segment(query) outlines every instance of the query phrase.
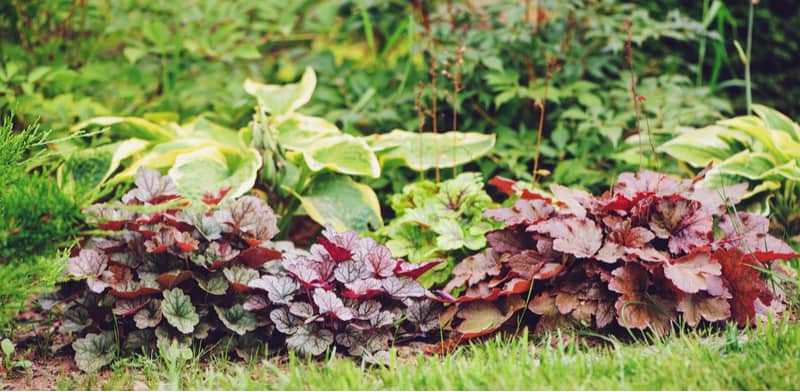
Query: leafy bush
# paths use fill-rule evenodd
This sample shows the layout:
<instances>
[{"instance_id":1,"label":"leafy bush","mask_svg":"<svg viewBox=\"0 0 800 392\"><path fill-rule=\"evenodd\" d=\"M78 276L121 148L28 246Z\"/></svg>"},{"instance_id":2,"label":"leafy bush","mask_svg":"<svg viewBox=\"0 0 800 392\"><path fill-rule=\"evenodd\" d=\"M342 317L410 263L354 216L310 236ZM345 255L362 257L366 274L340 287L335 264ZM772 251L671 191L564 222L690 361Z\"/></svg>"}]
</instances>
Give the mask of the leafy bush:
<instances>
[{"instance_id":1,"label":"leafy bush","mask_svg":"<svg viewBox=\"0 0 800 392\"><path fill-rule=\"evenodd\" d=\"M369 238L359 239L357 232L337 233L329 227L325 230L319 244L312 245L309 254L291 254L284 256L282 264L288 275L264 276L250 283L251 287L261 288L267 292L267 297L260 297L264 307L271 303L276 306L269 314L277 330L287 336L286 343L289 348L313 355L320 355L333 344L345 348L350 355L362 356L371 361L385 361L388 357L387 346L399 331L403 334L438 330L438 307L424 297L429 293L415 280L423 273L436 265L439 261L417 264L412 264L392 257L389 249Z\"/></svg>"},{"instance_id":2,"label":"leafy bush","mask_svg":"<svg viewBox=\"0 0 800 392\"><path fill-rule=\"evenodd\" d=\"M135 350L151 346L157 338L162 343L174 339L185 344L194 339L216 340L233 335L233 347L244 350L265 338L268 334L253 332L267 323L266 317L252 313L248 300L249 283L260 276L260 269L269 268L268 262L282 257L269 240L277 233L277 219L270 207L260 198L247 196L221 203L228 189L204 196L203 203L196 205L177 195L176 185L171 179L153 170L140 168L135 187L124 195L121 203L93 207L88 213L101 229L115 231L94 239L69 260L67 270L73 276L85 279L86 285L65 313L60 332L102 331L77 340L73 345L79 367L87 371L97 369L110 362L117 347L110 332L115 331L124 348Z\"/></svg>"},{"instance_id":3,"label":"leafy bush","mask_svg":"<svg viewBox=\"0 0 800 392\"><path fill-rule=\"evenodd\" d=\"M401 194L392 195L390 205L397 215L391 222L377 233L380 240L386 240L386 244L394 256L407 257L410 262L417 263L439 259L443 262L418 279L424 286L430 287L448 280L457 260L462 259L470 251L479 251L486 246L485 233L500 227L496 221L481 216L484 210L495 205L484 189L481 174L466 172L454 178L437 184L430 181L421 181L406 186Z\"/></svg>"},{"instance_id":4,"label":"leafy bush","mask_svg":"<svg viewBox=\"0 0 800 392\"><path fill-rule=\"evenodd\" d=\"M64 255L57 253L60 248L70 246L72 238L76 235L82 222L79 208L68 196L61 192L54 179L49 175L37 172L29 172L27 168L42 158L40 150L47 142L47 133L37 126L31 126L19 131L13 130L11 118L7 117L0 128L0 227L0 281L5 282L0 288L0 328L5 328L18 312L23 309L34 294L54 285L63 270Z\"/></svg>"},{"instance_id":5,"label":"leafy bush","mask_svg":"<svg viewBox=\"0 0 800 392\"><path fill-rule=\"evenodd\" d=\"M757 115L741 116L720 121L715 125L698 129L684 128L680 135L660 146L660 150L697 168L713 163L702 184L710 188L715 188L741 181L748 181L754 188L744 197L757 205L753 207L767 212L773 209L773 221L779 234L793 236L792 241L798 243L796 234L800 228L800 220L792 213L800 207L798 202L800 178L800 126L782 113L761 105L754 105L753 108Z\"/></svg>"},{"instance_id":6,"label":"leafy bush","mask_svg":"<svg viewBox=\"0 0 800 392\"><path fill-rule=\"evenodd\" d=\"M781 312L785 300L780 288L770 285L761 273L776 260L787 260L798 256L785 243L767 233L767 219L751 213L726 213L726 207L738 201L747 189L746 184L731 185L719 193L697 186L698 179L680 181L659 173L644 171L638 175L623 173L611 192L598 197L557 185L550 186L559 203L529 192L512 207L490 210L484 215L506 223L508 227L488 234L490 248L461 262L453 271L455 277L444 290L466 286L464 295L456 299L440 293L447 301L457 303L448 313L450 328L467 338L494 332L520 310L529 310L536 315L536 330L541 331L576 325L600 330L614 325L661 334L668 333L680 315L685 324L693 326L701 322L735 322L741 326L751 325L759 317ZM495 181L506 191L513 193L513 181ZM721 236L715 236L715 219Z\"/></svg>"}]
</instances>

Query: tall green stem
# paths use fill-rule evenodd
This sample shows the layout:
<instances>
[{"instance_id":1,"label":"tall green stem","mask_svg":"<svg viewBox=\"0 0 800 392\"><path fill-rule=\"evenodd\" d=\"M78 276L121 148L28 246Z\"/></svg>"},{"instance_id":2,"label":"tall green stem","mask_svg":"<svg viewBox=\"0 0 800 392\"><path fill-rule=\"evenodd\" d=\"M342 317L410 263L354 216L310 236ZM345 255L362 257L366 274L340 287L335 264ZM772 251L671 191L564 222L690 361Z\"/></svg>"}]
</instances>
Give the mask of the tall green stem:
<instances>
[{"instance_id":1,"label":"tall green stem","mask_svg":"<svg viewBox=\"0 0 800 392\"><path fill-rule=\"evenodd\" d=\"M746 56L745 70L746 92L746 106L748 115L752 113L752 101L751 74L750 70L752 41L752 36L754 13L754 4L753 0L748 0L749 4L748 26Z\"/></svg>"}]
</instances>

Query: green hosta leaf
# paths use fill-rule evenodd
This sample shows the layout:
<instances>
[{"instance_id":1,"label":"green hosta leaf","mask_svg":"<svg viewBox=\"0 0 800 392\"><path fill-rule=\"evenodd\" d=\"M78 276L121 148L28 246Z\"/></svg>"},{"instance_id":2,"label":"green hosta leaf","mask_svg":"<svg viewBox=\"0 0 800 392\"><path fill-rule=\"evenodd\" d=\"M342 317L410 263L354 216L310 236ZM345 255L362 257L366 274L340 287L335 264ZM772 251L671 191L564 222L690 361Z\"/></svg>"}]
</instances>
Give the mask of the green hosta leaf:
<instances>
[{"instance_id":1,"label":"green hosta leaf","mask_svg":"<svg viewBox=\"0 0 800 392\"><path fill-rule=\"evenodd\" d=\"M346 134L319 140L303 152L307 164L314 172L326 168L338 173L376 177L380 177L380 166L377 158L373 152L363 140Z\"/></svg>"},{"instance_id":2,"label":"green hosta leaf","mask_svg":"<svg viewBox=\"0 0 800 392\"><path fill-rule=\"evenodd\" d=\"M178 288L174 288L163 292L164 299L161 305L161 310L164 316L170 324L176 328L181 332L185 334L189 334L193 332L195 327L199 322L199 316L196 311L194 306L191 302L190 297L185 294Z\"/></svg>"},{"instance_id":3,"label":"green hosta leaf","mask_svg":"<svg viewBox=\"0 0 800 392\"><path fill-rule=\"evenodd\" d=\"M124 169L109 179L109 183L117 183L135 177L139 167L143 166L149 168L159 170L167 170L173 166L177 157L182 154L190 153L206 147L217 147L219 144L207 139L200 139L182 138L184 139L175 140L154 145L148 148L144 153L140 154Z\"/></svg>"},{"instance_id":4,"label":"green hosta leaf","mask_svg":"<svg viewBox=\"0 0 800 392\"><path fill-rule=\"evenodd\" d=\"M318 328L313 324L307 324L299 327L295 333L286 339L287 346L291 349L314 356L322 355L334 340L334 335L330 330Z\"/></svg>"},{"instance_id":5,"label":"green hosta leaf","mask_svg":"<svg viewBox=\"0 0 800 392\"><path fill-rule=\"evenodd\" d=\"M214 308L219 318L225 326L239 335L243 335L250 331L254 331L257 325L256 320L253 314L245 310L240 304L237 304L232 307L227 309L214 305Z\"/></svg>"},{"instance_id":6,"label":"green hosta leaf","mask_svg":"<svg viewBox=\"0 0 800 392\"><path fill-rule=\"evenodd\" d=\"M282 85L268 85L259 83L248 79L245 81L244 88L247 93L256 97L260 105L269 113L273 115L280 115L292 112L307 103L310 99L316 86L316 76L312 68L307 67L300 81L297 83Z\"/></svg>"},{"instance_id":7,"label":"green hosta leaf","mask_svg":"<svg viewBox=\"0 0 800 392\"><path fill-rule=\"evenodd\" d=\"M368 136L367 141L378 154L382 161L396 159L401 161L414 170L426 170L436 167L451 167L468 163L489 153L496 142L494 134L467 133L454 131L436 134L430 133L421 134L402 130L394 130L387 134L379 134Z\"/></svg>"},{"instance_id":8,"label":"green hosta leaf","mask_svg":"<svg viewBox=\"0 0 800 392\"><path fill-rule=\"evenodd\" d=\"M377 196L371 188L363 184L357 183L347 176L332 174L321 174L314 180L309 191L305 195L298 196L305 210L311 218L322 225L331 224L338 231L356 230L361 231L374 230L379 228L383 225Z\"/></svg>"},{"instance_id":9,"label":"green hosta leaf","mask_svg":"<svg viewBox=\"0 0 800 392\"><path fill-rule=\"evenodd\" d=\"M289 115L277 117L276 124L274 128L277 133L277 137L280 144L284 149L295 151L303 151L309 148L317 141L327 138L342 135L342 132L333 124L321 118L293 113Z\"/></svg>"},{"instance_id":10,"label":"green hosta leaf","mask_svg":"<svg viewBox=\"0 0 800 392\"><path fill-rule=\"evenodd\" d=\"M75 360L79 368L85 372L90 373L94 372L107 365L114 359L116 352L116 348L113 335L109 333L95 334L91 333L82 338L75 341L71 346L75 352Z\"/></svg>"},{"instance_id":11,"label":"green hosta leaf","mask_svg":"<svg viewBox=\"0 0 800 392\"><path fill-rule=\"evenodd\" d=\"M249 149L242 151L226 148L207 147L196 151L180 155L176 157L174 166L170 169L169 174L174 180L180 193L191 198L199 199L203 193L216 191L227 187L231 187L227 197L234 198L242 195L253 187L258 171L263 163L260 155L255 149Z\"/></svg>"},{"instance_id":12,"label":"green hosta leaf","mask_svg":"<svg viewBox=\"0 0 800 392\"><path fill-rule=\"evenodd\" d=\"M160 125L142 118L136 117L97 117L80 123L72 127L70 131L75 132L94 126L109 127L109 135L113 138L125 138L123 139L135 138L142 139L151 142L163 142L172 140L176 138L176 133L168 127Z\"/></svg>"},{"instance_id":13,"label":"green hosta leaf","mask_svg":"<svg viewBox=\"0 0 800 392\"><path fill-rule=\"evenodd\" d=\"M789 157L783 152L781 147L776 144L776 141L773 137L773 133L764 123L761 119L755 116L741 116L720 121L719 124L741 131L758 141L766 150L770 154L779 162L785 162Z\"/></svg>"}]
</instances>

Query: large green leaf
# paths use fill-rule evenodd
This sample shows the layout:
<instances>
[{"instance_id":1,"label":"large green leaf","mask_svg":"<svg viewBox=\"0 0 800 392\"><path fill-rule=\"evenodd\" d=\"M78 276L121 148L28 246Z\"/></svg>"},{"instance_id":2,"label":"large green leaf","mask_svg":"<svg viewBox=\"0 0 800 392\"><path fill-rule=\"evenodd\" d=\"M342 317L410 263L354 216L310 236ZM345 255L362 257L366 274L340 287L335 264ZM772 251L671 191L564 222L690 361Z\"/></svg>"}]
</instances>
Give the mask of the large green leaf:
<instances>
[{"instance_id":1,"label":"large green leaf","mask_svg":"<svg viewBox=\"0 0 800 392\"><path fill-rule=\"evenodd\" d=\"M277 133L277 138L282 148L295 151L303 151L319 140L334 136L338 136L343 133L333 124L321 118L301 115L302 114L293 113L288 115L277 117L274 124L272 125Z\"/></svg>"},{"instance_id":2,"label":"large green leaf","mask_svg":"<svg viewBox=\"0 0 800 392\"><path fill-rule=\"evenodd\" d=\"M765 124L761 119L755 116L741 116L720 121L719 124L730 127L734 129L742 131L756 140L772 155L780 162L784 162L789 158L776 143L776 141L773 137L773 133Z\"/></svg>"},{"instance_id":3,"label":"large green leaf","mask_svg":"<svg viewBox=\"0 0 800 392\"><path fill-rule=\"evenodd\" d=\"M490 152L495 143L495 138L494 134L467 133L454 131L436 134L430 133L417 133L400 130L394 130L387 134L377 134L367 137L368 144L378 153L382 161L394 159L398 159L414 170L427 170L437 166L441 168L457 166L470 162Z\"/></svg>"},{"instance_id":4,"label":"large green leaf","mask_svg":"<svg viewBox=\"0 0 800 392\"><path fill-rule=\"evenodd\" d=\"M764 178L767 172L777 165L769 154L761 153L755 153L748 151L742 151L732 156L713 168L710 174L714 174L719 173L744 177L748 179L760 179Z\"/></svg>"},{"instance_id":5,"label":"large green leaf","mask_svg":"<svg viewBox=\"0 0 800 392\"><path fill-rule=\"evenodd\" d=\"M377 157L364 140L352 136L348 134L341 135L319 140L310 147L304 151L304 157L308 165L314 172L327 168L336 172L345 174L380 177L380 166Z\"/></svg>"},{"instance_id":6,"label":"large green leaf","mask_svg":"<svg viewBox=\"0 0 800 392\"><path fill-rule=\"evenodd\" d=\"M239 150L222 147L206 147L199 150L177 156L169 174L176 183L179 193L191 198L200 198L203 193L231 187L228 196L234 198L242 195L253 187L262 162L260 154L253 149Z\"/></svg>"},{"instance_id":7,"label":"large green leaf","mask_svg":"<svg viewBox=\"0 0 800 392\"><path fill-rule=\"evenodd\" d=\"M176 127L179 138L205 139L211 141L224 145L231 148L240 149L248 147L241 142L238 132L234 130L212 122L202 117L200 117L179 127Z\"/></svg>"},{"instance_id":8,"label":"large green leaf","mask_svg":"<svg viewBox=\"0 0 800 392\"><path fill-rule=\"evenodd\" d=\"M369 186L355 182L349 177L332 173L325 173L316 178L305 195L296 195L300 200L307 214L317 222L324 225L331 224L338 231L356 230L361 231L374 230L380 228L383 224L377 196Z\"/></svg>"},{"instance_id":9,"label":"large green leaf","mask_svg":"<svg viewBox=\"0 0 800 392\"><path fill-rule=\"evenodd\" d=\"M292 112L307 103L310 99L316 86L316 76L312 68L307 67L300 81L297 83L282 85L272 85L262 84L248 79L245 81L244 88L247 93L256 97L260 105L269 113L273 115L280 115Z\"/></svg>"}]
</instances>

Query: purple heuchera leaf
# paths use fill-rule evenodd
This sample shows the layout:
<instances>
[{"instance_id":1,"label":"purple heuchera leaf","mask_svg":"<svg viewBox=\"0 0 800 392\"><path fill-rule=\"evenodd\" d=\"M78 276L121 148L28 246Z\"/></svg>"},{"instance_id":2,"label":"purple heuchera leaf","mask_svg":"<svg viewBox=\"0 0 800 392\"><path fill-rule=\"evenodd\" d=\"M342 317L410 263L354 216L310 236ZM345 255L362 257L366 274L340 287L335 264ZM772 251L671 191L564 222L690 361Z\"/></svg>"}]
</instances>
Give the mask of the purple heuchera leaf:
<instances>
[{"instance_id":1,"label":"purple heuchera leaf","mask_svg":"<svg viewBox=\"0 0 800 392\"><path fill-rule=\"evenodd\" d=\"M395 298L416 297L420 297L424 296L426 292L423 286L414 280L406 279L400 279L396 277L389 277L382 280L381 283L386 293Z\"/></svg>"},{"instance_id":2,"label":"purple heuchera leaf","mask_svg":"<svg viewBox=\"0 0 800 392\"><path fill-rule=\"evenodd\" d=\"M699 252L672 261L672 262L664 264L664 275L669 279L681 290L687 293L696 293L702 290L708 291L715 295L721 295L718 291L722 286L721 273L721 265L715 260L713 260L711 254L707 252Z\"/></svg>"},{"instance_id":3,"label":"purple heuchera leaf","mask_svg":"<svg viewBox=\"0 0 800 392\"><path fill-rule=\"evenodd\" d=\"M253 196L243 196L237 200L231 211L232 222L226 222L232 224L235 229L243 233L257 242L268 240L275 236L279 231L277 224L277 218L273 211L265 201L260 198Z\"/></svg>"},{"instance_id":4,"label":"purple heuchera leaf","mask_svg":"<svg viewBox=\"0 0 800 392\"><path fill-rule=\"evenodd\" d=\"M783 241L769 234L769 219L757 214L744 212L722 216L719 223L719 228L725 235L725 239L729 240L727 246L737 246L749 251L753 251L772 252L782 254L791 254L795 251Z\"/></svg>"},{"instance_id":5,"label":"purple heuchera leaf","mask_svg":"<svg viewBox=\"0 0 800 392\"><path fill-rule=\"evenodd\" d=\"M713 216L701 209L700 203L677 196L672 196L660 200L652 206L649 227L657 237L667 239L670 252L674 254L688 253L694 248L709 245L713 238Z\"/></svg>"},{"instance_id":6,"label":"purple heuchera leaf","mask_svg":"<svg viewBox=\"0 0 800 392\"><path fill-rule=\"evenodd\" d=\"M388 277L394 275L394 270L396 266L396 262L392 257L390 250L386 247L377 243L376 241L370 238L364 238L359 241L353 255L353 259L358 262L364 263L369 271L377 277Z\"/></svg>"},{"instance_id":7,"label":"purple heuchera leaf","mask_svg":"<svg viewBox=\"0 0 800 392\"><path fill-rule=\"evenodd\" d=\"M644 193L651 193L657 196L665 196L680 193L690 187L690 181L681 182L670 176L655 172L645 170L638 173L638 174L626 172L619 175L617 182L613 189L615 194L619 194L631 199L636 198L637 194Z\"/></svg>"},{"instance_id":8,"label":"purple heuchera leaf","mask_svg":"<svg viewBox=\"0 0 800 392\"><path fill-rule=\"evenodd\" d=\"M274 276L266 275L248 282L249 287L260 289L266 291L271 302L279 304L287 304L291 303L295 293L300 289L300 285L293 279L287 276Z\"/></svg>"},{"instance_id":9,"label":"purple heuchera leaf","mask_svg":"<svg viewBox=\"0 0 800 392\"><path fill-rule=\"evenodd\" d=\"M564 217L561 217L541 222L535 225L529 226L527 230L547 235L554 239L553 244L553 249L560 252L571 254L577 257L585 258L594 256L602 245L603 233L596 223L586 218Z\"/></svg>"},{"instance_id":10,"label":"purple heuchera leaf","mask_svg":"<svg viewBox=\"0 0 800 392\"><path fill-rule=\"evenodd\" d=\"M361 279L345 284L346 290L342 295L349 298L370 298L384 292L381 281L375 278L368 278L364 279Z\"/></svg>"}]
</instances>

